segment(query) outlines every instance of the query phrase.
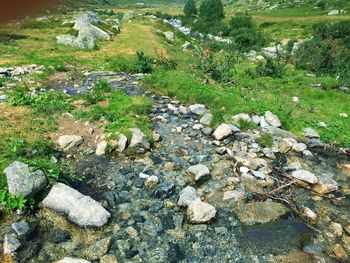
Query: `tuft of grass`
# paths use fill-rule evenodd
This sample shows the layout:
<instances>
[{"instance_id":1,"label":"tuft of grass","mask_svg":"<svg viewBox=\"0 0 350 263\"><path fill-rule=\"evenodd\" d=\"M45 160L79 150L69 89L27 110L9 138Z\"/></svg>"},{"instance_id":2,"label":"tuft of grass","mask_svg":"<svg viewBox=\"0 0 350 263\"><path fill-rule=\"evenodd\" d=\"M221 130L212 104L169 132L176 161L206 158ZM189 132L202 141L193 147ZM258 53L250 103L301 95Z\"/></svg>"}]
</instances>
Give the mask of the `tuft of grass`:
<instances>
[{"instance_id":1,"label":"tuft of grass","mask_svg":"<svg viewBox=\"0 0 350 263\"><path fill-rule=\"evenodd\" d=\"M259 138L258 141L259 145L260 145L266 148L271 148L273 144L273 136L269 133L262 133Z\"/></svg>"}]
</instances>

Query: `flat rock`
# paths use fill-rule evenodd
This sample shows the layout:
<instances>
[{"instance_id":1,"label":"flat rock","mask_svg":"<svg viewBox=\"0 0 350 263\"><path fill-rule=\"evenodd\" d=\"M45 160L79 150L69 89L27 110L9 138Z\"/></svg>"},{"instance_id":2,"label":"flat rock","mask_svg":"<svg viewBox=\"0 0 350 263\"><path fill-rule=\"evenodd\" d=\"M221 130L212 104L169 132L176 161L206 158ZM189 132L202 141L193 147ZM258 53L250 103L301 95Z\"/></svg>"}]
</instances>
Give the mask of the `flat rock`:
<instances>
[{"instance_id":1,"label":"flat rock","mask_svg":"<svg viewBox=\"0 0 350 263\"><path fill-rule=\"evenodd\" d=\"M306 128L303 130L304 132L303 136L307 138L320 138L320 136L314 129L308 128Z\"/></svg>"},{"instance_id":2,"label":"flat rock","mask_svg":"<svg viewBox=\"0 0 350 263\"><path fill-rule=\"evenodd\" d=\"M76 135L61 135L58 140L58 144L61 149L65 151L67 151L79 145L83 142L83 140L82 136Z\"/></svg>"},{"instance_id":3,"label":"flat rock","mask_svg":"<svg viewBox=\"0 0 350 263\"><path fill-rule=\"evenodd\" d=\"M241 113L236 115L235 114L232 118L232 121L237 124L239 124L240 121L244 121L249 122L251 121L251 117L247 114L245 113Z\"/></svg>"},{"instance_id":4,"label":"flat rock","mask_svg":"<svg viewBox=\"0 0 350 263\"><path fill-rule=\"evenodd\" d=\"M279 128L278 127L268 126L267 129L269 132L275 136L285 138L296 138L296 136L292 133Z\"/></svg>"},{"instance_id":5,"label":"flat rock","mask_svg":"<svg viewBox=\"0 0 350 263\"><path fill-rule=\"evenodd\" d=\"M110 215L101 205L101 204L94 200L90 197L82 194L76 190L64 184L60 183L55 183L47 196L42 202L44 206L53 210L58 213L66 214L69 220L81 227L86 227L90 226L95 227L100 227L106 224Z\"/></svg>"},{"instance_id":6,"label":"flat rock","mask_svg":"<svg viewBox=\"0 0 350 263\"><path fill-rule=\"evenodd\" d=\"M126 149L127 145L128 138L123 134L119 134L118 137L117 146L117 150L118 152L122 152Z\"/></svg>"},{"instance_id":7,"label":"flat rock","mask_svg":"<svg viewBox=\"0 0 350 263\"><path fill-rule=\"evenodd\" d=\"M140 129L136 128L130 128L132 129L128 129L132 132L132 136L129 147L131 148L134 147L139 147L143 148L147 150L150 149L150 144L146 136Z\"/></svg>"},{"instance_id":8,"label":"flat rock","mask_svg":"<svg viewBox=\"0 0 350 263\"><path fill-rule=\"evenodd\" d=\"M276 115L269 111L266 111L264 117L265 117L265 121L271 126L276 127L280 127L282 126L280 121L278 117Z\"/></svg>"},{"instance_id":9,"label":"flat rock","mask_svg":"<svg viewBox=\"0 0 350 263\"><path fill-rule=\"evenodd\" d=\"M194 176L194 180L196 181L200 181L208 177L210 177L210 170L205 165L201 164L196 164L198 165L194 165L188 168L187 171L188 173Z\"/></svg>"},{"instance_id":10,"label":"flat rock","mask_svg":"<svg viewBox=\"0 0 350 263\"><path fill-rule=\"evenodd\" d=\"M294 145L293 145L292 149L296 152L302 152L306 150L307 150L307 148L306 144L302 143L298 143Z\"/></svg>"},{"instance_id":11,"label":"flat rock","mask_svg":"<svg viewBox=\"0 0 350 263\"><path fill-rule=\"evenodd\" d=\"M108 144L106 140L103 140L97 145L95 153L97 156L101 156L105 154L107 147Z\"/></svg>"},{"instance_id":12,"label":"flat rock","mask_svg":"<svg viewBox=\"0 0 350 263\"><path fill-rule=\"evenodd\" d=\"M291 176L299 180L312 184L316 184L318 181L318 179L315 175L310 172L306 170L298 170L293 172L292 172Z\"/></svg>"},{"instance_id":13,"label":"flat rock","mask_svg":"<svg viewBox=\"0 0 350 263\"><path fill-rule=\"evenodd\" d=\"M195 114L200 116L204 115L207 111L205 105L201 104L192 104L194 105L190 105L189 108L190 112L194 113Z\"/></svg>"},{"instance_id":14,"label":"flat rock","mask_svg":"<svg viewBox=\"0 0 350 263\"><path fill-rule=\"evenodd\" d=\"M217 212L216 208L213 206L207 203L203 202L199 200L193 200L188 206L187 210L187 214L188 218L191 223L205 223L209 221L215 217Z\"/></svg>"},{"instance_id":15,"label":"flat rock","mask_svg":"<svg viewBox=\"0 0 350 263\"><path fill-rule=\"evenodd\" d=\"M209 126L211 123L213 119L213 115L211 113L208 113L204 114L200 120L200 123L204 125Z\"/></svg>"},{"instance_id":16,"label":"flat rock","mask_svg":"<svg viewBox=\"0 0 350 263\"><path fill-rule=\"evenodd\" d=\"M24 221L18 221L20 222L16 222L11 224L11 228L15 231L18 236L23 236L27 234L31 229L29 225Z\"/></svg>"},{"instance_id":17,"label":"flat rock","mask_svg":"<svg viewBox=\"0 0 350 263\"><path fill-rule=\"evenodd\" d=\"M28 197L33 195L41 190L46 187L48 181L43 171L39 170L35 171L28 165L18 161L15 161L4 170L7 179L8 189L10 193L16 196L23 195L23 197Z\"/></svg>"},{"instance_id":18,"label":"flat rock","mask_svg":"<svg viewBox=\"0 0 350 263\"><path fill-rule=\"evenodd\" d=\"M197 193L196 189L190 186L187 186L180 192L179 197L177 204L179 206L183 207L187 207L191 202L196 200L200 200L200 198Z\"/></svg>"},{"instance_id":19,"label":"flat rock","mask_svg":"<svg viewBox=\"0 0 350 263\"><path fill-rule=\"evenodd\" d=\"M215 130L213 134L214 139L220 141L226 138L232 134L233 132L231 127L227 124L223 123L224 124L219 125Z\"/></svg>"},{"instance_id":20,"label":"flat rock","mask_svg":"<svg viewBox=\"0 0 350 263\"><path fill-rule=\"evenodd\" d=\"M5 235L4 240L3 248L4 250L4 254L12 254L18 250L21 246L21 244L17 238L11 235Z\"/></svg>"},{"instance_id":21,"label":"flat rock","mask_svg":"<svg viewBox=\"0 0 350 263\"><path fill-rule=\"evenodd\" d=\"M331 178L327 176L321 176L318 180L317 184L314 186L313 190L320 194L327 194L332 192L338 190L338 185L336 181L335 181Z\"/></svg>"},{"instance_id":22,"label":"flat rock","mask_svg":"<svg viewBox=\"0 0 350 263\"><path fill-rule=\"evenodd\" d=\"M282 204L275 202L253 202L244 204L235 208L234 211L241 223L248 225L268 223L269 222L278 219L283 216L289 213L289 209Z\"/></svg>"}]
</instances>

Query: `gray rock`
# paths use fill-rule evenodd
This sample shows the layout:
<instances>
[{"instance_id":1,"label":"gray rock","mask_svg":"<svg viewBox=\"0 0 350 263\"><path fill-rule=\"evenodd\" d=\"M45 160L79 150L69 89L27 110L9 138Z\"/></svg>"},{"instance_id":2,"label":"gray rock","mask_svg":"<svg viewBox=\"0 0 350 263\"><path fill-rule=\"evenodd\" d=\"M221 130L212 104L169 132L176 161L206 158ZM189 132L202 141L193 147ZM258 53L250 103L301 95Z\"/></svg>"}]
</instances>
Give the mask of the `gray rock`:
<instances>
[{"instance_id":1,"label":"gray rock","mask_svg":"<svg viewBox=\"0 0 350 263\"><path fill-rule=\"evenodd\" d=\"M130 148L134 147L143 148L147 150L150 149L150 144L146 136L140 129L136 128L130 128L132 129L128 129L132 132L132 136L131 141L129 146Z\"/></svg>"},{"instance_id":2,"label":"gray rock","mask_svg":"<svg viewBox=\"0 0 350 263\"><path fill-rule=\"evenodd\" d=\"M205 165L201 164L196 164L198 165L194 165L188 168L187 171L188 173L194 176L194 180L196 181L200 181L208 177L210 177L210 171Z\"/></svg>"},{"instance_id":3,"label":"gray rock","mask_svg":"<svg viewBox=\"0 0 350 263\"><path fill-rule=\"evenodd\" d=\"M211 113L208 113L204 114L200 120L200 123L207 126L211 126L210 125L213 119L213 115Z\"/></svg>"},{"instance_id":4,"label":"gray rock","mask_svg":"<svg viewBox=\"0 0 350 263\"><path fill-rule=\"evenodd\" d=\"M296 136L292 133L281 129L276 127L270 126L266 128L268 129L268 131L275 136L285 138L296 138Z\"/></svg>"},{"instance_id":5,"label":"gray rock","mask_svg":"<svg viewBox=\"0 0 350 263\"><path fill-rule=\"evenodd\" d=\"M226 200L232 200L236 202L239 202L243 200L245 195L245 192L241 190L234 190L232 191L227 191L223 193L223 198L224 202Z\"/></svg>"},{"instance_id":6,"label":"gray rock","mask_svg":"<svg viewBox=\"0 0 350 263\"><path fill-rule=\"evenodd\" d=\"M8 98L8 96L6 95L0 95L0 102L6 101Z\"/></svg>"},{"instance_id":7,"label":"gray rock","mask_svg":"<svg viewBox=\"0 0 350 263\"><path fill-rule=\"evenodd\" d=\"M3 247L4 249L3 253L6 254L12 254L18 250L20 248L21 244L18 239L11 235L5 235L4 239L4 243Z\"/></svg>"},{"instance_id":8,"label":"gray rock","mask_svg":"<svg viewBox=\"0 0 350 263\"><path fill-rule=\"evenodd\" d=\"M182 190L179 195L179 198L177 204L178 206L187 207L191 202L196 200L200 200L200 198L197 193L196 190L197 189L192 188L194 187L188 186Z\"/></svg>"},{"instance_id":9,"label":"gray rock","mask_svg":"<svg viewBox=\"0 0 350 263\"><path fill-rule=\"evenodd\" d=\"M58 44L64 45L67 46L74 46L74 45L76 38L75 36L71 35L67 34L69 35L61 35L56 37L57 43Z\"/></svg>"},{"instance_id":10,"label":"gray rock","mask_svg":"<svg viewBox=\"0 0 350 263\"><path fill-rule=\"evenodd\" d=\"M168 41L173 42L174 42L175 38L174 37L174 33L170 31L166 31L168 32L164 32L165 37Z\"/></svg>"},{"instance_id":11,"label":"gray rock","mask_svg":"<svg viewBox=\"0 0 350 263\"><path fill-rule=\"evenodd\" d=\"M338 10L333 10L329 11L327 15L330 16L339 15L340 13L340 11Z\"/></svg>"},{"instance_id":12,"label":"gray rock","mask_svg":"<svg viewBox=\"0 0 350 263\"><path fill-rule=\"evenodd\" d=\"M320 135L313 129L309 128L306 128L305 127L304 132L303 136L309 138L320 138Z\"/></svg>"},{"instance_id":13,"label":"gray rock","mask_svg":"<svg viewBox=\"0 0 350 263\"><path fill-rule=\"evenodd\" d=\"M222 123L224 124L219 125L216 129L213 134L214 139L220 141L228 137L229 136L233 133L232 129L228 124Z\"/></svg>"},{"instance_id":14,"label":"gray rock","mask_svg":"<svg viewBox=\"0 0 350 263\"><path fill-rule=\"evenodd\" d=\"M97 156L101 156L105 154L107 147L108 143L106 142L108 141L102 140L97 146L95 153Z\"/></svg>"},{"instance_id":15,"label":"gray rock","mask_svg":"<svg viewBox=\"0 0 350 263\"><path fill-rule=\"evenodd\" d=\"M241 121L251 122L251 118L248 114L244 113L240 113L240 114L235 115L232 117L232 121L237 124L239 124L240 120Z\"/></svg>"},{"instance_id":16,"label":"gray rock","mask_svg":"<svg viewBox=\"0 0 350 263\"><path fill-rule=\"evenodd\" d=\"M84 253L84 257L90 260L97 260L101 258L107 253L111 243L111 237L107 237L98 241L94 244L90 246L86 249Z\"/></svg>"},{"instance_id":17,"label":"gray rock","mask_svg":"<svg viewBox=\"0 0 350 263\"><path fill-rule=\"evenodd\" d=\"M63 135L59 137L58 142L59 147L63 150L66 151L70 150L79 145L83 142L83 140L82 136L76 135Z\"/></svg>"},{"instance_id":18,"label":"gray rock","mask_svg":"<svg viewBox=\"0 0 350 263\"><path fill-rule=\"evenodd\" d=\"M234 208L234 212L239 219L241 223L248 225L259 224L263 224L280 218L285 215L289 212L288 208L282 204L275 202L252 202L245 204L241 205Z\"/></svg>"},{"instance_id":19,"label":"gray rock","mask_svg":"<svg viewBox=\"0 0 350 263\"><path fill-rule=\"evenodd\" d=\"M252 173L254 176L260 179L264 180L266 177L267 176L263 173L259 171L254 171L253 169Z\"/></svg>"},{"instance_id":20,"label":"gray rock","mask_svg":"<svg viewBox=\"0 0 350 263\"><path fill-rule=\"evenodd\" d=\"M4 170L7 179L8 187L9 192L14 195L17 196L23 195L23 197L29 197L33 195L44 188L45 188L48 182L45 174L41 170L33 171L33 169L26 164L16 161L15 161Z\"/></svg>"},{"instance_id":21,"label":"gray rock","mask_svg":"<svg viewBox=\"0 0 350 263\"><path fill-rule=\"evenodd\" d=\"M129 11L125 13L124 12L123 20L126 21L133 19L135 16L135 15L133 11Z\"/></svg>"},{"instance_id":22,"label":"gray rock","mask_svg":"<svg viewBox=\"0 0 350 263\"><path fill-rule=\"evenodd\" d=\"M195 114L200 116L204 115L207 111L205 107L205 105L201 104L192 104L194 105L190 105L189 108L190 112L191 112Z\"/></svg>"},{"instance_id":23,"label":"gray rock","mask_svg":"<svg viewBox=\"0 0 350 263\"><path fill-rule=\"evenodd\" d=\"M123 134L120 133L118 136L119 137L117 143L117 150L118 152L122 152L126 149L127 145L128 138Z\"/></svg>"},{"instance_id":24,"label":"gray rock","mask_svg":"<svg viewBox=\"0 0 350 263\"><path fill-rule=\"evenodd\" d=\"M56 262L57 263L90 263L92 262L79 258L66 257L64 258L63 259Z\"/></svg>"},{"instance_id":25,"label":"gray rock","mask_svg":"<svg viewBox=\"0 0 350 263\"><path fill-rule=\"evenodd\" d=\"M291 172L299 170L303 169L302 168L301 164L298 162L294 162L292 163L286 167L283 168L283 170L287 172Z\"/></svg>"},{"instance_id":26,"label":"gray rock","mask_svg":"<svg viewBox=\"0 0 350 263\"><path fill-rule=\"evenodd\" d=\"M316 185L314 186L313 190L320 194L327 194L338 190L338 183L328 176L321 176L318 181Z\"/></svg>"},{"instance_id":27,"label":"gray rock","mask_svg":"<svg viewBox=\"0 0 350 263\"><path fill-rule=\"evenodd\" d=\"M188 218L191 223L205 223L209 221L215 217L217 212L216 208L213 206L207 203L203 202L199 200L193 200L188 206L187 210L187 214Z\"/></svg>"},{"instance_id":28,"label":"gray rock","mask_svg":"<svg viewBox=\"0 0 350 263\"><path fill-rule=\"evenodd\" d=\"M213 129L209 127L204 128L202 129L202 133L207 136L209 136L213 133Z\"/></svg>"},{"instance_id":29,"label":"gray rock","mask_svg":"<svg viewBox=\"0 0 350 263\"><path fill-rule=\"evenodd\" d=\"M295 152L302 152L306 150L307 148L307 146L303 143L299 143L295 144L292 148Z\"/></svg>"},{"instance_id":30,"label":"gray rock","mask_svg":"<svg viewBox=\"0 0 350 263\"><path fill-rule=\"evenodd\" d=\"M306 170L298 170L293 172L292 172L291 176L299 180L312 184L316 184L318 181L318 179L315 175L310 172Z\"/></svg>"},{"instance_id":31,"label":"gray rock","mask_svg":"<svg viewBox=\"0 0 350 263\"><path fill-rule=\"evenodd\" d=\"M90 226L95 227L100 227L106 224L110 215L101 205L90 197L82 194L76 190L64 184L60 183L55 183L53 186L47 197L42 202L44 206L53 210L58 213L62 213L68 215L68 219L74 223L81 227L86 227Z\"/></svg>"},{"instance_id":32,"label":"gray rock","mask_svg":"<svg viewBox=\"0 0 350 263\"><path fill-rule=\"evenodd\" d=\"M264 117L265 117L265 121L271 126L276 127L280 127L282 126L280 121L278 117L276 115L269 111L266 111Z\"/></svg>"},{"instance_id":33,"label":"gray rock","mask_svg":"<svg viewBox=\"0 0 350 263\"><path fill-rule=\"evenodd\" d=\"M24 221L20 221L18 222L12 223L11 225L12 229L16 232L18 236L23 236L27 234L31 229L29 225Z\"/></svg>"}]
</instances>

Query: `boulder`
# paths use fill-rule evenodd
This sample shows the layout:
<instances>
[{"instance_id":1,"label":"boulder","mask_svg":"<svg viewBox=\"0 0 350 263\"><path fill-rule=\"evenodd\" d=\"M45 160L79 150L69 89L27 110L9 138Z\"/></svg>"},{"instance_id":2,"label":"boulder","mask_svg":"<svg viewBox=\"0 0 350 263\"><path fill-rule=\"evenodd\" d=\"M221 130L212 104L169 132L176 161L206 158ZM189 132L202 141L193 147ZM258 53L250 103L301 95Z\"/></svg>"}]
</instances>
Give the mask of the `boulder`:
<instances>
[{"instance_id":1,"label":"boulder","mask_svg":"<svg viewBox=\"0 0 350 263\"><path fill-rule=\"evenodd\" d=\"M188 206L187 210L187 214L188 218L191 223L205 223L209 221L215 217L217 212L216 208L213 206L207 203L203 202L199 200L193 200Z\"/></svg>"},{"instance_id":2,"label":"boulder","mask_svg":"<svg viewBox=\"0 0 350 263\"><path fill-rule=\"evenodd\" d=\"M302 143L298 143L294 145L293 145L292 149L296 152L303 152L308 149L307 148L306 144Z\"/></svg>"},{"instance_id":3,"label":"boulder","mask_svg":"<svg viewBox=\"0 0 350 263\"><path fill-rule=\"evenodd\" d=\"M132 132L132 136L129 147L132 148L132 147L143 148L147 150L150 149L150 144L146 136L140 129L136 128L130 128L132 129L128 129Z\"/></svg>"},{"instance_id":4,"label":"boulder","mask_svg":"<svg viewBox=\"0 0 350 263\"><path fill-rule=\"evenodd\" d=\"M64 184L60 183L56 183L43 201L43 206L51 209L58 213L66 214L69 220L81 227L86 227L90 226L95 227L100 227L106 224L110 215L98 202L94 200L90 197L82 194L76 190Z\"/></svg>"},{"instance_id":5,"label":"boulder","mask_svg":"<svg viewBox=\"0 0 350 263\"><path fill-rule=\"evenodd\" d=\"M48 181L43 171L39 170L33 171L33 168L19 161L15 161L4 170L7 179L8 189L10 193L16 196L20 196L21 195L26 198L32 196L47 186Z\"/></svg>"},{"instance_id":6,"label":"boulder","mask_svg":"<svg viewBox=\"0 0 350 263\"><path fill-rule=\"evenodd\" d=\"M291 176L296 179L312 184L316 184L318 182L318 178L313 174L310 172L306 170L298 170L293 172L292 172Z\"/></svg>"},{"instance_id":7,"label":"boulder","mask_svg":"<svg viewBox=\"0 0 350 263\"><path fill-rule=\"evenodd\" d=\"M120 133L118 136L119 137L117 143L117 150L118 152L122 152L126 149L127 145L128 138L123 134Z\"/></svg>"},{"instance_id":8,"label":"boulder","mask_svg":"<svg viewBox=\"0 0 350 263\"><path fill-rule=\"evenodd\" d=\"M240 113L240 114L235 115L232 117L232 121L237 124L239 124L240 120L241 121L251 122L251 118L248 114L244 113Z\"/></svg>"},{"instance_id":9,"label":"boulder","mask_svg":"<svg viewBox=\"0 0 350 263\"><path fill-rule=\"evenodd\" d=\"M296 138L296 136L292 133L276 127L270 126L267 127L268 132L274 135L275 136L285 138Z\"/></svg>"},{"instance_id":10,"label":"boulder","mask_svg":"<svg viewBox=\"0 0 350 263\"><path fill-rule=\"evenodd\" d=\"M201 164L196 164L198 165L194 165L188 168L187 171L188 173L194 176L194 180L197 181L201 181L210 177L210 172L208 168L205 165Z\"/></svg>"},{"instance_id":11,"label":"boulder","mask_svg":"<svg viewBox=\"0 0 350 263\"><path fill-rule=\"evenodd\" d=\"M338 185L336 181L335 181L331 178L327 176L321 176L318 180L317 184L314 186L313 190L320 194L327 194L332 192L338 190Z\"/></svg>"},{"instance_id":12,"label":"boulder","mask_svg":"<svg viewBox=\"0 0 350 263\"><path fill-rule=\"evenodd\" d=\"M200 200L200 198L197 193L196 190L197 189L192 188L194 187L188 186L182 190L179 195L179 199L178 200L177 205L183 207L187 207L191 202L196 200Z\"/></svg>"},{"instance_id":13,"label":"boulder","mask_svg":"<svg viewBox=\"0 0 350 263\"><path fill-rule=\"evenodd\" d=\"M191 112L195 114L200 116L204 115L207 111L205 107L205 105L201 104L192 104L194 105L190 105L189 108L190 112Z\"/></svg>"},{"instance_id":14,"label":"boulder","mask_svg":"<svg viewBox=\"0 0 350 263\"><path fill-rule=\"evenodd\" d=\"M213 115L211 113L208 113L204 114L200 120L200 123L204 125L209 126L211 123L213 119Z\"/></svg>"},{"instance_id":15,"label":"boulder","mask_svg":"<svg viewBox=\"0 0 350 263\"><path fill-rule=\"evenodd\" d=\"M95 153L97 156L101 156L105 154L107 147L108 143L106 142L108 141L102 140L97 146Z\"/></svg>"},{"instance_id":16,"label":"boulder","mask_svg":"<svg viewBox=\"0 0 350 263\"><path fill-rule=\"evenodd\" d=\"M168 41L173 42L174 42L175 38L174 40L174 33L170 31L166 31L168 32L164 32L165 37Z\"/></svg>"},{"instance_id":17,"label":"boulder","mask_svg":"<svg viewBox=\"0 0 350 263\"><path fill-rule=\"evenodd\" d=\"M74 45L76 38L75 36L67 34L68 35L61 35L56 37L57 43L58 44L64 45L67 46L74 46Z\"/></svg>"},{"instance_id":18,"label":"boulder","mask_svg":"<svg viewBox=\"0 0 350 263\"><path fill-rule=\"evenodd\" d=\"M313 129L309 128L305 128L304 131L303 137L304 135L304 137L312 139L313 138L320 138L320 135Z\"/></svg>"},{"instance_id":19,"label":"boulder","mask_svg":"<svg viewBox=\"0 0 350 263\"><path fill-rule=\"evenodd\" d=\"M276 115L269 111L266 111L264 117L265 117L265 121L271 126L276 127L280 127L282 126L280 121L278 117Z\"/></svg>"},{"instance_id":20,"label":"boulder","mask_svg":"<svg viewBox=\"0 0 350 263\"><path fill-rule=\"evenodd\" d=\"M226 138L232 134L233 132L232 128L228 124L222 123L224 124L219 125L215 130L213 134L214 139L220 141Z\"/></svg>"},{"instance_id":21,"label":"boulder","mask_svg":"<svg viewBox=\"0 0 350 263\"><path fill-rule=\"evenodd\" d=\"M59 147L63 150L66 151L70 150L79 145L83 142L83 140L82 136L76 135L63 135L59 137L58 142Z\"/></svg>"},{"instance_id":22,"label":"boulder","mask_svg":"<svg viewBox=\"0 0 350 263\"><path fill-rule=\"evenodd\" d=\"M244 204L237 207L233 210L237 216L241 223L248 225L259 224L263 224L278 219L283 216L289 213L289 209L282 204L275 202L252 202L250 203Z\"/></svg>"}]
</instances>

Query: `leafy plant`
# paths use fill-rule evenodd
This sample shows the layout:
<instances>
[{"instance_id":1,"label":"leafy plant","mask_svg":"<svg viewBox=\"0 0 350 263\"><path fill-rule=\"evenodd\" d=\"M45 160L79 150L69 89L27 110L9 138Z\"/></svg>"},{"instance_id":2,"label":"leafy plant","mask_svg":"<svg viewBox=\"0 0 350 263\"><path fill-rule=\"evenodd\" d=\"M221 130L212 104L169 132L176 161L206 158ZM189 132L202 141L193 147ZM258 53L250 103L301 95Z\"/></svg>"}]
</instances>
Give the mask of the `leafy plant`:
<instances>
[{"instance_id":1,"label":"leafy plant","mask_svg":"<svg viewBox=\"0 0 350 263\"><path fill-rule=\"evenodd\" d=\"M184 6L184 7L183 11L186 16L189 17L193 17L197 15L198 11L196 5L195 0L187 0Z\"/></svg>"},{"instance_id":2,"label":"leafy plant","mask_svg":"<svg viewBox=\"0 0 350 263\"><path fill-rule=\"evenodd\" d=\"M176 69L177 65L177 63L173 58L166 54L164 50L162 49L155 49L155 51L157 58L156 62L157 66L160 66L168 70Z\"/></svg>"},{"instance_id":3,"label":"leafy plant","mask_svg":"<svg viewBox=\"0 0 350 263\"><path fill-rule=\"evenodd\" d=\"M243 119L239 119L238 124L241 130L244 131L251 129L253 129L257 128L256 124L250 121L245 120Z\"/></svg>"},{"instance_id":4,"label":"leafy plant","mask_svg":"<svg viewBox=\"0 0 350 263\"><path fill-rule=\"evenodd\" d=\"M17 197L8 192L8 189L6 188L2 188L4 189L0 189L0 206L4 208L7 211L19 210L23 210L24 209L27 202L27 200L22 196Z\"/></svg>"},{"instance_id":5,"label":"leafy plant","mask_svg":"<svg viewBox=\"0 0 350 263\"><path fill-rule=\"evenodd\" d=\"M135 65L135 72L144 73L151 73L153 70L154 59L150 57L145 55L144 52L140 51L138 51L136 55L137 55L137 59Z\"/></svg>"},{"instance_id":6,"label":"leafy plant","mask_svg":"<svg viewBox=\"0 0 350 263\"><path fill-rule=\"evenodd\" d=\"M273 144L273 136L269 133L262 133L259 138L258 141L258 143L262 146L267 148L271 148Z\"/></svg>"}]
</instances>

